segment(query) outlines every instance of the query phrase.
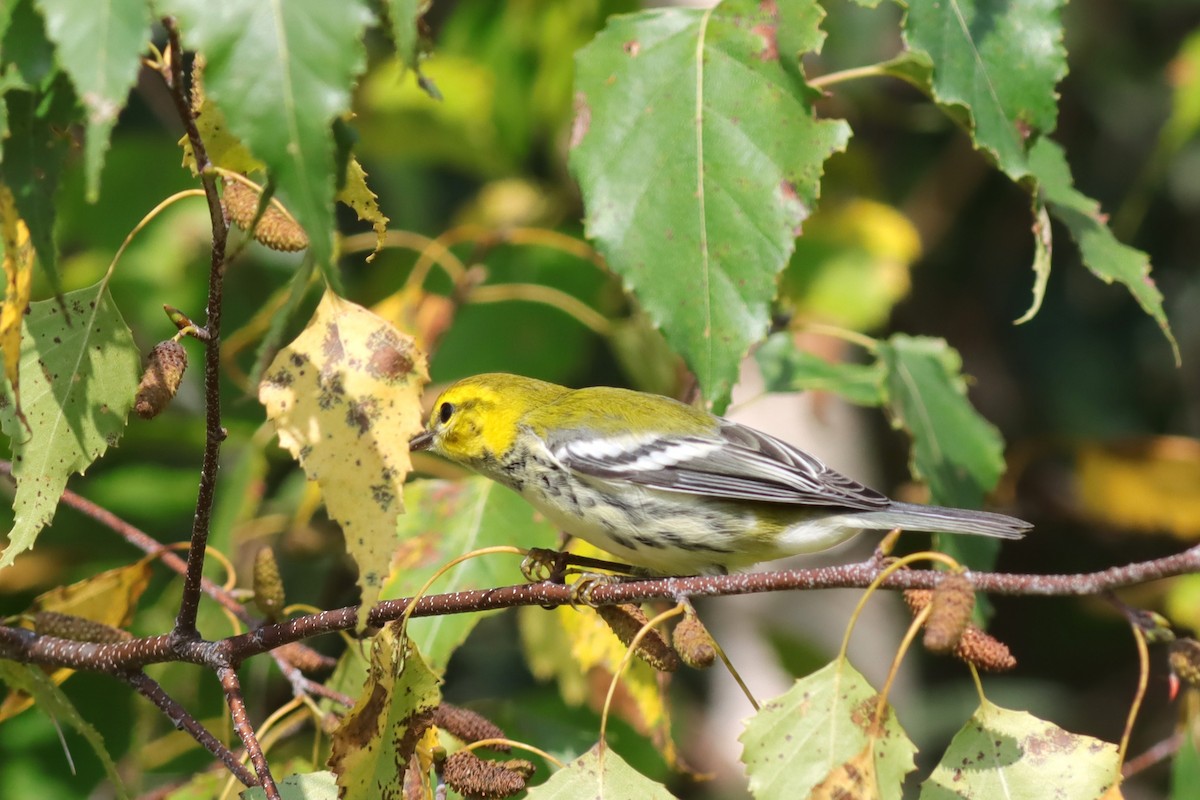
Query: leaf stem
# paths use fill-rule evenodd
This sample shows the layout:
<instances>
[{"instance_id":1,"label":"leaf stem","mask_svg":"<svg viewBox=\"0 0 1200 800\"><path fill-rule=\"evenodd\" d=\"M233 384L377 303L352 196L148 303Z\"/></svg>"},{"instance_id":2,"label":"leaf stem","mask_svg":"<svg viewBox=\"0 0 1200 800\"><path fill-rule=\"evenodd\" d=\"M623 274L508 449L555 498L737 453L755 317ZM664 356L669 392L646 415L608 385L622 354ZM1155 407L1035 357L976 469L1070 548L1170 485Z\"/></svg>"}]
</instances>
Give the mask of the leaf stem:
<instances>
[{"instance_id":1,"label":"leaf stem","mask_svg":"<svg viewBox=\"0 0 1200 800\"><path fill-rule=\"evenodd\" d=\"M1118 755L1118 763L1123 763L1126 757L1133 728L1147 690L1149 675L1149 656L1145 633L1137 624L1131 623L1131 628L1137 648L1139 659L1139 669L1138 680L1134 697L1131 703L1125 727L1119 744Z\"/></svg>"},{"instance_id":2,"label":"leaf stem","mask_svg":"<svg viewBox=\"0 0 1200 800\"><path fill-rule=\"evenodd\" d=\"M808 79L807 83L814 88L821 89L844 82L863 78L884 76L888 74L884 68L883 64L872 64L833 72L823 75Z\"/></svg>"},{"instance_id":3,"label":"leaf stem","mask_svg":"<svg viewBox=\"0 0 1200 800\"><path fill-rule=\"evenodd\" d=\"M879 692L871 728L872 735L876 734L880 728L887 705L889 696L905 654L908 652L915 637L930 615L933 607L930 603L914 617L897 649L884 683Z\"/></svg>"},{"instance_id":4,"label":"leaf stem","mask_svg":"<svg viewBox=\"0 0 1200 800\"><path fill-rule=\"evenodd\" d=\"M646 637L651 629L670 618L684 614L686 608L683 603L679 603L673 607L659 614L646 622L632 639L612 677L602 709L600 726L598 735L601 759L606 745L606 729L612 702L618 684L622 675L632 661L642 640Z\"/></svg>"},{"instance_id":5,"label":"leaf stem","mask_svg":"<svg viewBox=\"0 0 1200 800\"><path fill-rule=\"evenodd\" d=\"M519 300L544 304L556 308L572 317L577 321L597 334L606 337L611 334L612 326L607 318L573 296L556 288L540 284L509 283L478 286L471 290L466 299L467 304L481 304Z\"/></svg>"},{"instance_id":6,"label":"leaf stem","mask_svg":"<svg viewBox=\"0 0 1200 800\"><path fill-rule=\"evenodd\" d=\"M797 322L789 326L790 330L801 333L807 333L839 339L861 347L869 353L876 354L878 350L879 341L871 337L853 330L823 323L809 322Z\"/></svg>"}]
</instances>

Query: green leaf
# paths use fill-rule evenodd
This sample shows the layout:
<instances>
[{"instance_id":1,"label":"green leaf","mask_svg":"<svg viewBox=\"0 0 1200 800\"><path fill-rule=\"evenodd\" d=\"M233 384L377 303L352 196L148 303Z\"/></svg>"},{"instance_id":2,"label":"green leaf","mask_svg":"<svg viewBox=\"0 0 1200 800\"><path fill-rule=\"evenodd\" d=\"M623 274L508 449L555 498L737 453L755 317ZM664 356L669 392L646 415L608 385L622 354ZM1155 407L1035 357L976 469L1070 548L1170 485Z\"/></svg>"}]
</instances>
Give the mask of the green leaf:
<instances>
[{"instance_id":1,"label":"green leaf","mask_svg":"<svg viewBox=\"0 0 1200 800\"><path fill-rule=\"evenodd\" d=\"M332 3L321 0L227 0L215 6L206 0L164 0L160 9L179 18L184 43L206 55L205 89L226 116L230 131L267 165L286 206L308 233L313 257L327 276L333 273L335 176L332 119L349 111L351 85L366 63L362 35L372 16L361 0Z\"/></svg>"},{"instance_id":2,"label":"green leaf","mask_svg":"<svg viewBox=\"0 0 1200 800\"><path fill-rule=\"evenodd\" d=\"M848 661L839 659L800 680L786 693L766 704L750 719L740 739L751 793L757 798L807 797L819 789L822 797L875 797L899 800L904 776L915 769L913 757L916 751L888 705L877 724L875 718L878 694Z\"/></svg>"},{"instance_id":3,"label":"green leaf","mask_svg":"<svg viewBox=\"0 0 1200 800\"><path fill-rule=\"evenodd\" d=\"M17 3L5 3L0 5L0 39L2 39L9 26L11 21L13 8ZM3 48L0 48L1 53Z\"/></svg>"},{"instance_id":4,"label":"green leaf","mask_svg":"<svg viewBox=\"0 0 1200 800\"><path fill-rule=\"evenodd\" d=\"M64 79L54 82L46 93L38 94L12 90L4 95L9 127L9 137L4 145L4 158L0 173L12 192L18 209L29 228L32 241L40 263L56 293L61 291L57 267L58 258L54 235L57 206L56 196L63 167L69 148L69 138L65 133L77 115L73 94Z\"/></svg>"},{"instance_id":5,"label":"green leaf","mask_svg":"<svg viewBox=\"0 0 1200 800\"><path fill-rule=\"evenodd\" d=\"M422 42L418 27L419 21L429 8L433 0L383 0L391 27L392 36L398 57L405 68L409 70L419 69Z\"/></svg>"},{"instance_id":6,"label":"green leaf","mask_svg":"<svg viewBox=\"0 0 1200 800\"><path fill-rule=\"evenodd\" d=\"M327 770L303 774L290 775L276 782L282 800L338 800L338 788L335 774ZM240 794L244 800L267 800L265 790L256 786L247 789Z\"/></svg>"},{"instance_id":7,"label":"green leaf","mask_svg":"<svg viewBox=\"0 0 1200 800\"><path fill-rule=\"evenodd\" d=\"M1085 265L1092 273L1107 283L1118 281L1126 287L1141 307L1157 323L1170 344L1177 364L1181 362L1179 348L1165 315L1162 296L1150 275L1151 265L1148 257L1144 252L1118 242L1107 224L1107 218L1101 211L1098 203L1075 189L1069 166L1061 147L1048 139L1041 139L1030 152L1030 164L1038 180L1038 190L1051 214L1066 226L1078 245Z\"/></svg>"},{"instance_id":8,"label":"green leaf","mask_svg":"<svg viewBox=\"0 0 1200 800\"><path fill-rule=\"evenodd\" d=\"M879 344L878 355L886 370L887 407L894 426L905 430L911 438L910 467L912 474L928 484L933 502L941 505L974 508L981 506L985 495L994 488L1004 470L1003 441L997 429L977 412L967 399L960 355L942 339L897 335ZM999 548L999 541L983 537L945 536L938 542L946 552L978 569L991 567Z\"/></svg>"},{"instance_id":9,"label":"green leaf","mask_svg":"<svg viewBox=\"0 0 1200 800\"><path fill-rule=\"evenodd\" d=\"M0 78L0 163L3 163L3 143L9 136L7 104L3 99L4 95L13 90L30 90L29 86L22 77L14 64L9 63L3 67L4 71Z\"/></svg>"},{"instance_id":10,"label":"green leaf","mask_svg":"<svg viewBox=\"0 0 1200 800\"><path fill-rule=\"evenodd\" d=\"M891 59L880 64L879 68L882 73L904 81L927 94L931 93L933 73L933 64L928 53L921 51L906 50L901 52ZM952 109L942 109L948 113L952 113Z\"/></svg>"},{"instance_id":11,"label":"green leaf","mask_svg":"<svg viewBox=\"0 0 1200 800\"><path fill-rule=\"evenodd\" d=\"M22 333L20 370L23 404L30 427L28 431L15 416L11 390L6 385L0 406L0 425L11 440L17 489L14 504L16 520L0 562L0 568L9 565L16 555L32 546L38 532L51 521L69 475L83 472L118 440L124 428L138 381L140 357L129 331L103 283L65 294L62 307L57 301L31 302Z\"/></svg>"},{"instance_id":12,"label":"green leaf","mask_svg":"<svg viewBox=\"0 0 1200 800\"><path fill-rule=\"evenodd\" d=\"M985 701L968 722L955 736L939 764L922 786L921 800L992 800L996 798L1030 798L1063 797L1100 800L1120 777L1120 762L1116 745L1090 737L1073 734L1025 712L1000 708Z\"/></svg>"},{"instance_id":13,"label":"green leaf","mask_svg":"<svg viewBox=\"0 0 1200 800\"><path fill-rule=\"evenodd\" d=\"M36 0L44 18L47 35L55 43L58 62L69 76L86 110L87 131L84 150L88 200L93 203L98 198L101 166L109 144L112 129L134 83L140 66L140 55L150 38L150 17L148 5L142 0L114 0L80 3L75 0Z\"/></svg>"},{"instance_id":14,"label":"green leaf","mask_svg":"<svg viewBox=\"0 0 1200 800\"><path fill-rule=\"evenodd\" d=\"M398 623L390 623L374 638L368 680L353 708L344 718L332 735L330 761L343 797L400 797L404 782L404 772L429 715L441 700L438 680L409 640L397 636Z\"/></svg>"},{"instance_id":15,"label":"green leaf","mask_svg":"<svg viewBox=\"0 0 1200 800\"><path fill-rule=\"evenodd\" d=\"M884 400L883 382L885 375L881 362L866 365L849 363L832 363L812 353L798 350L790 334L780 333L768 338L755 353L767 392L792 392L806 390L832 391L850 402L866 406L879 406Z\"/></svg>"},{"instance_id":16,"label":"green leaf","mask_svg":"<svg viewBox=\"0 0 1200 800\"><path fill-rule=\"evenodd\" d=\"M380 599L395 599L412 595L445 563L472 550L497 545L552 548L558 543L558 531L545 521L536 521L533 509L519 495L482 476L459 481L417 481L406 484L404 502L407 512L398 519L399 546L393 556L390 575L381 592ZM441 675L454 651L484 617L497 611L410 619L408 633L419 646L431 668ZM473 558L451 569L435 583L431 590L441 593L493 587L520 580L518 556L498 554Z\"/></svg>"},{"instance_id":17,"label":"green leaf","mask_svg":"<svg viewBox=\"0 0 1200 800\"><path fill-rule=\"evenodd\" d=\"M5 62L14 65L23 80L32 87L41 87L52 80L57 70L53 46L47 38L42 18L33 5L32 0L18 0L14 3L5 3L4 8L8 18L3 40L0 48Z\"/></svg>"},{"instance_id":18,"label":"green leaf","mask_svg":"<svg viewBox=\"0 0 1200 800\"><path fill-rule=\"evenodd\" d=\"M1171 776L1171 787L1170 800L1188 800L1195 795L1196 787L1200 785L1200 752L1197 748L1196 740L1192 732L1192 726L1188 724L1185 728L1184 739L1172 761Z\"/></svg>"},{"instance_id":19,"label":"green leaf","mask_svg":"<svg viewBox=\"0 0 1200 800\"><path fill-rule=\"evenodd\" d=\"M661 784L651 780L636 771L610 748L596 745L586 753L563 768L556 771L545 783L530 789L527 796L530 800L575 800L579 798L637 798L641 800L673 800L674 796Z\"/></svg>"},{"instance_id":20,"label":"green leaf","mask_svg":"<svg viewBox=\"0 0 1200 800\"><path fill-rule=\"evenodd\" d=\"M64 723L85 739L100 760L116 795L121 798L129 797L115 763L105 747L103 738L93 726L87 722L63 692L39 667L21 664L0 658L0 679L12 689L21 691L33 698L36 706L58 724Z\"/></svg>"},{"instance_id":21,"label":"green leaf","mask_svg":"<svg viewBox=\"0 0 1200 800\"><path fill-rule=\"evenodd\" d=\"M930 95L942 106L963 106L970 116L969 128L976 146L990 154L1005 173L1015 180L1030 174L1026 143L1054 130L1057 120L1057 84L1068 71L1059 12L1063 0L947 0L912 0L903 24L905 41L909 49L927 54L932 64Z\"/></svg>"},{"instance_id":22,"label":"green leaf","mask_svg":"<svg viewBox=\"0 0 1200 800\"><path fill-rule=\"evenodd\" d=\"M607 28L577 54L576 111L571 157L587 206L587 232L654 322L696 374L706 400L720 412L726 406L741 356L767 332L778 274L787 264L799 227L816 203L823 162L846 143L850 131L843 121L816 121L795 57L798 51L818 51L824 37L817 27L824 12L812 0L784 0L776 4L729 0L711 9L662 9L611 19Z\"/></svg>"},{"instance_id":23,"label":"green leaf","mask_svg":"<svg viewBox=\"0 0 1200 800\"><path fill-rule=\"evenodd\" d=\"M1004 470L1003 441L997 429L977 412L968 400L960 355L942 339L897 335L879 345L879 356L886 370L887 405L895 426L905 429L912 439L910 462L914 476L927 482L934 502L944 505L978 507L987 492L994 488Z\"/></svg>"}]
</instances>

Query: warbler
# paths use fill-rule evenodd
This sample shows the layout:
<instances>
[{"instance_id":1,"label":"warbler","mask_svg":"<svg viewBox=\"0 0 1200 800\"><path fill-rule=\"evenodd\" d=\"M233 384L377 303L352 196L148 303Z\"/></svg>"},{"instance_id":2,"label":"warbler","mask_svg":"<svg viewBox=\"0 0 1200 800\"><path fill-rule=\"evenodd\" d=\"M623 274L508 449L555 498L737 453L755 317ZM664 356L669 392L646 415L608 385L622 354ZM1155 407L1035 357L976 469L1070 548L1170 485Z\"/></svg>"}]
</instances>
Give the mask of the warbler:
<instances>
[{"instance_id":1,"label":"warbler","mask_svg":"<svg viewBox=\"0 0 1200 800\"><path fill-rule=\"evenodd\" d=\"M513 374L490 373L460 380L443 391L436 401L426 430L410 441L411 450L429 450L515 490L556 525L646 572L664 575L721 574L777 558L829 548L866 529L900 529L975 534L1016 540L1033 526L1022 520L996 513L897 502L833 470L809 454L770 435L663 396L610 387L573 389Z\"/></svg>"}]
</instances>

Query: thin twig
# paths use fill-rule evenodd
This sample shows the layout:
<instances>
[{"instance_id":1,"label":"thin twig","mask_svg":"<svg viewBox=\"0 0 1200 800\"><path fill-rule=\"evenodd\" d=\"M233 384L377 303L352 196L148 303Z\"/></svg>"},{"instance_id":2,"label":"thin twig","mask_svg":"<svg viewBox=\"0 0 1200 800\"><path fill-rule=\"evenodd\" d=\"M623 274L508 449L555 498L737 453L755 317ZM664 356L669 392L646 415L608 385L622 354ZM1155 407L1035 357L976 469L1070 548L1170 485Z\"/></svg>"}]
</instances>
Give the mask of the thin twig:
<instances>
[{"instance_id":1,"label":"thin twig","mask_svg":"<svg viewBox=\"0 0 1200 800\"><path fill-rule=\"evenodd\" d=\"M1122 769L1122 778L1126 779L1174 756L1179 750L1186 739L1186 731L1182 729L1176 731L1170 736L1152 746L1137 756L1126 761Z\"/></svg>"},{"instance_id":2,"label":"thin twig","mask_svg":"<svg viewBox=\"0 0 1200 800\"><path fill-rule=\"evenodd\" d=\"M242 692L235 668L231 666L218 668L217 674L225 693L226 701L231 713L234 727L245 747L258 777L257 784L263 788L268 800L282 800L255 732L249 721Z\"/></svg>"},{"instance_id":3,"label":"thin twig","mask_svg":"<svg viewBox=\"0 0 1200 800\"><path fill-rule=\"evenodd\" d=\"M212 231L212 242L205 330L209 337L205 342L205 386L206 434L187 566L180 607L172 637L177 646L200 637L196 626L206 545L211 522L220 449L225 433L221 425L219 385L221 308L228 226L220 200L215 177L184 86L182 64L182 51L179 30L173 18L167 17L163 22L168 35L171 57L168 87L190 144L209 207Z\"/></svg>"},{"instance_id":4,"label":"thin twig","mask_svg":"<svg viewBox=\"0 0 1200 800\"><path fill-rule=\"evenodd\" d=\"M119 673L120 678L131 685L141 694L157 706L178 729L187 733L227 767L230 772L245 786L252 786L257 784L254 774L241 763L239 757L211 733L182 706L165 692L159 684L143 672Z\"/></svg>"}]
</instances>

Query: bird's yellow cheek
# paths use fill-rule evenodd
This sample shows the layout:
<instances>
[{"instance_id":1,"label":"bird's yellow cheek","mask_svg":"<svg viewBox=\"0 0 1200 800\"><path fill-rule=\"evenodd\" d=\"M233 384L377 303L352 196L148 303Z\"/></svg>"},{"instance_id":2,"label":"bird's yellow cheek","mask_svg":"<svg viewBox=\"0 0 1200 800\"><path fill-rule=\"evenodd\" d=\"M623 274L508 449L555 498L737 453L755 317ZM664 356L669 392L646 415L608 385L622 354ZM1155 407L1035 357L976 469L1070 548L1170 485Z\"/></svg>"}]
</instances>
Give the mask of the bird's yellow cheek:
<instances>
[{"instance_id":1,"label":"bird's yellow cheek","mask_svg":"<svg viewBox=\"0 0 1200 800\"><path fill-rule=\"evenodd\" d=\"M465 462L477 462L486 458L491 453L486 440L481 434L476 424L465 422L454 426L443 433L442 440L442 449L449 457Z\"/></svg>"}]
</instances>

